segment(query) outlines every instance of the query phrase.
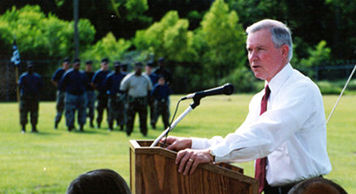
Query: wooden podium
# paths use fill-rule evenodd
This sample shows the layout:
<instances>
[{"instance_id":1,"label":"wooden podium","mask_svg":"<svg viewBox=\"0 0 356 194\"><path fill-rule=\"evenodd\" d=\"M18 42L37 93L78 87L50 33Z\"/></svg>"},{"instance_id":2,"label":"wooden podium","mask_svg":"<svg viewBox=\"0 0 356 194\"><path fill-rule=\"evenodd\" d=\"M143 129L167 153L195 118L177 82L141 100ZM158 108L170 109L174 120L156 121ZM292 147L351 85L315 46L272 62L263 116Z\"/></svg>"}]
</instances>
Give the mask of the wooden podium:
<instances>
[{"instance_id":1,"label":"wooden podium","mask_svg":"<svg viewBox=\"0 0 356 194\"><path fill-rule=\"evenodd\" d=\"M159 147L150 148L152 141L136 140L130 140L130 187L133 194L218 194L253 194L258 193L258 185L256 180L250 177L243 175L243 169L227 164L207 164L199 165L195 172L191 175L185 176L179 173L177 165L175 164L176 152Z\"/></svg>"}]
</instances>

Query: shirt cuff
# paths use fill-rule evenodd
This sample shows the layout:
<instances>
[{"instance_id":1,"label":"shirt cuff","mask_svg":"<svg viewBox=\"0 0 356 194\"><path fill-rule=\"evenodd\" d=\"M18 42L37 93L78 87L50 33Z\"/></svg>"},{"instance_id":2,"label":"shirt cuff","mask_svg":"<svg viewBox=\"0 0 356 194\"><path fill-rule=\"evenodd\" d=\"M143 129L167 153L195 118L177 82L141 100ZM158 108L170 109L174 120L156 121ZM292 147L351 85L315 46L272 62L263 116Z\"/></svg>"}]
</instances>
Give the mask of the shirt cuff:
<instances>
[{"instance_id":1,"label":"shirt cuff","mask_svg":"<svg viewBox=\"0 0 356 194\"><path fill-rule=\"evenodd\" d=\"M215 146L213 146L210 148L211 152L215 157L215 162L221 162L225 161L230 157L228 157L230 153L230 148L223 144L219 144Z\"/></svg>"},{"instance_id":2,"label":"shirt cuff","mask_svg":"<svg viewBox=\"0 0 356 194\"><path fill-rule=\"evenodd\" d=\"M210 147L210 145L208 141L208 139L204 138L199 138L191 137L192 143L191 148L194 149L206 149Z\"/></svg>"}]
</instances>

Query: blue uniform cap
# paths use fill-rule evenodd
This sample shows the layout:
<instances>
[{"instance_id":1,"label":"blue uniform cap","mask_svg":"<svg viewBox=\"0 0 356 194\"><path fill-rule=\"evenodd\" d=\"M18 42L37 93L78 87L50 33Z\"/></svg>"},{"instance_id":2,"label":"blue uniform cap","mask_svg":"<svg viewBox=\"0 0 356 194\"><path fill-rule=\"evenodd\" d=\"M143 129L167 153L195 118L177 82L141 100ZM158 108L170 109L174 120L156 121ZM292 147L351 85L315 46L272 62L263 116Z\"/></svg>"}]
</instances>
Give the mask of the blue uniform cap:
<instances>
[{"instance_id":1,"label":"blue uniform cap","mask_svg":"<svg viewBox=\"0 0 356 194\"><path fill-rule=\"evenodd\" d=\"M103 58L101 61L101 63L109 63L109 59L107 58Z\"/></svg>"},{"instance_id":2,"label":"blue uniform cap","mask_svg":"<svg viewBox=\"0 0 356 194\"><path fill-rule=\"evenodd\" d=\"M87 60L86 63L88 65L92 65L94 63L90 60Z\"/></svg>"}]
</instances>

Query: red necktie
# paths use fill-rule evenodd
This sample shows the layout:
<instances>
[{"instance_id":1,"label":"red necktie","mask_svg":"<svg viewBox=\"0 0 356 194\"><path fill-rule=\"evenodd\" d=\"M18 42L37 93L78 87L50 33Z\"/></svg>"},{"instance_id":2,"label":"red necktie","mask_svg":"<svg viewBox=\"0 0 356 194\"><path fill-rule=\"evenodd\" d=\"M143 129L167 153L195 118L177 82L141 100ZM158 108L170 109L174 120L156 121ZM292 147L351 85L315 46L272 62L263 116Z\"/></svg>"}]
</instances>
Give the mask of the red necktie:
<instances>
[{"instance_id":1,"label":"red necktie","mask_svg":"<svg viewBox=\"0 0 356 194\"><path fill-rule=\"evenodd\" d=\"M259 193L262 193L263 190L265 185L266 179L266 169L267 157L263 157L265 158L260 158L256 160L255 165L255 178L258 180L259 184ZM262 115L267 109L267 102L270 94L270 90L267 84L265 88L265 93L262 99L261 104L261 108L260 115Z\"/></svg>"}]
</instances>

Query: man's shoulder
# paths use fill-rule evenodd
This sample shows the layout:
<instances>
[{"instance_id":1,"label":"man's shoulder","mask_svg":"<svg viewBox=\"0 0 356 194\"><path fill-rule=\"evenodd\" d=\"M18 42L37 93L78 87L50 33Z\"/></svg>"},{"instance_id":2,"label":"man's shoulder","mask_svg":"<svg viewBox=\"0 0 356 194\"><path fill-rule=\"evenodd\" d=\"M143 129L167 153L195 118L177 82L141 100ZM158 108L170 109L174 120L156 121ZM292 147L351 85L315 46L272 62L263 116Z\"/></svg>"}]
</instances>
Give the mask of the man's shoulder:
<instances>
[{"instance_id":1,"label":"man's shoulder","mask_svg":"<svg viewBox=\"0 0 356 194\"><path fill-rule=\"evenodd\" d=\"M33 73L34 77L41 79L41 75L37 73Z\"/></svg>"},{"instance_id":2,"label":"man's shoulder","mask_svg":"<svg viewBox=\"0 0 356 194\"><path fill-rule=\"evenodd\" d=\"M63 68L58 68L55 72L55 73L59 73L65 71Z\"/></svg>"},{"instance_id":3,"label":"man's shoulder","mask_svg":"<svg viewBox=\"0 0 356 194\"><path fill-rule=\"evenodd\" d=\"M288 79L288 84L295 87L301 87L306 89L309 88L318 88L318 87L315 82L308 77L303 74L297 70L295 69L293 69L293 73L290 79L289 81Z\"/></svg>"},{"instance_id":4,"label":"man's shoulder","mask_svg":"<svg viewBox=\"0 0 356 194\"><path fill-rule=\"evenodd\" d=\"M27 72L25 72L20 75L20 79L25 77L29 75Z\"/></svg>"},{"instance_id":5,"label":"man's shoulder","mask_svg":"<svg viewBox=\"0 0 356 194\"><path fill-rule=\"evenodd\" d=\"M111 77L115 76L115 72L111 72L109 73L108 73L106 77L108 78Z\"/></svg>"},{"instance_id":6,"label":"man's shoulder","mask_svg":"<svg viewBox=\"0 0 356 194\"><path fill-rule=\"evenodd\" d=\"M124 80L129 80L133 78L134 74L135 73L128 73L124 78Z\"/></svg>"}]
</instances>

